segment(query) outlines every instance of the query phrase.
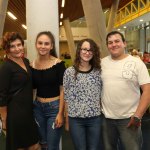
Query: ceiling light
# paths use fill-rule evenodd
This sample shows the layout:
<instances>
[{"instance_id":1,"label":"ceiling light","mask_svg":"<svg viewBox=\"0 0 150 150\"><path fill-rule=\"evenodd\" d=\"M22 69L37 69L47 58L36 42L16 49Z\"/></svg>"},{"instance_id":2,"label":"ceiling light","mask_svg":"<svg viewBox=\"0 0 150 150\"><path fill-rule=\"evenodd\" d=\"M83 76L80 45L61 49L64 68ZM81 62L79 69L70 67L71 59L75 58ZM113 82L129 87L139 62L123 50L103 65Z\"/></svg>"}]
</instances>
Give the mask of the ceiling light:
<instances>
[{"instance_id":1,"label":"ceiling light","mask_svg":"<svg viewBox=\"0 0 150 150\"><path fill-rule=\"evenodd\" d=\"M61 7L64 7L65 4L65 0L62 0L62 4Z\"/></svg>"},{"instance_id":2,"label":"ceiling light","mask_svg":"<svg viewBox=\"0 0 150 150\"><path fill-rule=\"evenodd\" d=\"M60 16L61 20L63 17L63 13L61 13Z\"/></svg>"},{"instance_id":3,"label":"ceiling light","mask_svg":"<svg viewBox=\"0 0 150 150\"><path fill-rule=\"evenodd\" d=\"M126 29L127 27L126 26L122 27Z\"/></svg>"},{"instance_id":4,"label":"ceiling light","mask_svg":"<svg viewBox=\"0 0 150 150\"><path fill-rule=\"evenodd\" d=\"M27 29L27 26L23 24L22 23L22 27L25 29Z\"/></svg>"},{"instance_id":5,"label":"ceiling light","mask_svg":"<svg viewBox=\"0 0 150 150\"><path fill-rule=\"evenodd\" d=\"M10 12L8 10L7 14L14 20L16 20L18 18Z\"/></svg>"},{"instance_id":6,"label":"ceiling light","mask_svg":"<svg viewBox=\"0 0 150 150\"><path fill-rule=\"evenodd\" d=\"M120 29L117 30L120 31Z\"/></svg>"},{"instance_id":7,"label":"ceiling light","mask_svg":"<svg viewBox=\"0 0 150 150\"><path fill-rule=\"evenodd\" d=\"M103 12L106 13L110 10L108 9Z\"/></svg>"},{"instance_id":8,"label":"ceiling light","mask_svg":"<svg viewBox=\"0 0 150 150\"><path fill-rule=\"evenodd\" d=\"M62 22L60 22L60 27L62 24Z\"/></svg>"},{"instance_id":9,"label":"ceiling light","mask_svg":"<svg viewBox=\"0 0 150 150\"><path fill-rule=\"evenodd\" d=\"M141 22L144 20L142 19L138 20Z\"/></svg>"}]
</instances>

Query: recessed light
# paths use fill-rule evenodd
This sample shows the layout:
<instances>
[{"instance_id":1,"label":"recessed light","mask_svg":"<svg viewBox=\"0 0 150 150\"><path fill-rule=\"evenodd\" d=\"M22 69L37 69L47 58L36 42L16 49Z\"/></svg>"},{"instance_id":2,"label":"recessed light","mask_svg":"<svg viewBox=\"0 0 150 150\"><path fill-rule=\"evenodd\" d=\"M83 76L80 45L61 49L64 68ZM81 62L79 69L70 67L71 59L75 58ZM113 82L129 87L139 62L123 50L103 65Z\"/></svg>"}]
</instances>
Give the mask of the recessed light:
<instances>
[{"instance_id":1,"label":"recessed light","mask_svg":"<svg viewBox=\"0 0 150 150\"><path fill-rule=\"evenodd\" d=\"M127 27L126 26L122 27L126 29Z\"/></svg>"},{"instance_id":2,"label":"recessed light","mask_svg":"<svg viewBox=\"0 0 150 150\"><path fill-rule=\"evenodd\" d=\"M138 20L141 22L144 20L142 19Z\"/></svg>"},{"instance_id":3,"label":"recessed light","mask_svg":"<svg viewBox=\"0 0 150 150\"><path fill-rule=\"evenodd\" d=\"M120 29L117 30L120 31Z\"/></svg>"},{"instance_id":4,"label":"recessed light","mask_svg":"<svg viewBox=\"0 0 150 150\"><path fill-rule=\"evenodd\" d=\"M62 0L62 4L61 7L64 7L65 4L65 0Z\"/></svg>"},{"instance_id":5,"label":"recessed light","mask_svg":"<svg viewBox=\"0 0 150 150\"><path fill-rule=\"evenodd\" d=\"M23 24L22 23L22 27L25 29L27 29L27 26Z\"/></svg>"},{"instance_id":6,"label":"recessed light","mask_svg":"<svg viewBox=\"0 0 150 150\"><path fill-rule=\"evenodd\" d=\"M108 9L103 12L106 13L110 10Z\"/></svg>"},{"instance_id":7,"label":"recessed light","mask_svg":"<svg viewBox=\"0 0 150 150\"><path fill-rule=\"evenodd\" d=\"M14 20L16 20L18 18L10 12L8 10L7 14Z\"/></svg>"},{"instance_id":8,"label":"recessed light","mask_svg":"<svg viewBox=\"0 0 150 150\"><path fill-rule=\"evenodd\" d=\"M62 22L60 22L60 27L62 24Z\"/></svg>"},{"instance_id":9,"label":"recessed light","mask_svg":"<svg viewBox=\"0 0 150 150\"><path fill-rule=\"evenodd\" d=\"M63 17L63 13L61 13L60 16L61 20Z\"/></svg>"}]
</instances>

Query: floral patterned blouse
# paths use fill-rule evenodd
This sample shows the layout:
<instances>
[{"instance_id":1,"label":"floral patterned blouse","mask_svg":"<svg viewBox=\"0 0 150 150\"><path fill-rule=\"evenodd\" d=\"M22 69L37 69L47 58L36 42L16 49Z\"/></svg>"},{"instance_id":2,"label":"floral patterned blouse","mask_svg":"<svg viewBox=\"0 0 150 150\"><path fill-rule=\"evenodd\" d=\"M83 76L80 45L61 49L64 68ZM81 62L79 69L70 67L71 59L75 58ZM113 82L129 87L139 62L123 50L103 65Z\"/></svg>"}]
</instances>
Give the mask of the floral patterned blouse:
<instances>
[{"instance_id":1,"label":"floral patterned blouse","mask_svg":"<svg viewBox=\"0 0 150 150\"><path fill-rule=\"evenodd\" d=\"M64 90L64 98L65 100L68 104L68 116L73 117L85 118L90 117L99 116L101 113L101 108L100 104L102 88L102 83L100 71L97 70L92 68L88 71L86 72L80 71L79 70L77 75L75 78L75 69L72 65L72 67L67 68L64 74L63 82Z\"/></svg>"}]
</instances>

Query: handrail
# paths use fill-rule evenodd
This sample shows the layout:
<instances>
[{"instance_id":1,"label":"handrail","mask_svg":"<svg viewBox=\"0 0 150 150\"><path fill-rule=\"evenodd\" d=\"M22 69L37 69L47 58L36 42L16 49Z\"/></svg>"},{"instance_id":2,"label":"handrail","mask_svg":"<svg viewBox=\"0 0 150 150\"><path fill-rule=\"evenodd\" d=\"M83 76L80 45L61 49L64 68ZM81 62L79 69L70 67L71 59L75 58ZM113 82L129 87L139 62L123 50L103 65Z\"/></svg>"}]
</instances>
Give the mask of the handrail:
<instances>
[{"instance_id":1,"label":"handrail","mask_svg":"<svg viewBox=\"0 0 150 150\"><path fill-rule=\"evenodd\" d=\"M118 10L115 23L115 28L134 19L140 16L141 16L146 13L150 12L150 0L132 0L132 1L125 5L125 6Z\"/></svg>"}]
</instances>

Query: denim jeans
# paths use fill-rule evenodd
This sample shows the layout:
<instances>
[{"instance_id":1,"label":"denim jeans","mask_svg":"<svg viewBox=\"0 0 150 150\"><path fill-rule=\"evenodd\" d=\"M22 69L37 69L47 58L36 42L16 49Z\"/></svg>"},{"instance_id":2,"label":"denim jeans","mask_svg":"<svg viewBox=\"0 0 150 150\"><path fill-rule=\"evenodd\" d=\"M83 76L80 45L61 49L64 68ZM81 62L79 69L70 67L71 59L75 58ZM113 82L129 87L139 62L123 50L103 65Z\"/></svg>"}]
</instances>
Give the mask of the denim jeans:
<instances>
[{"instance_id":1,"label":"denim jeans","mask_svg":"<svg viewBox=\"0 0 150 150\"><path fill-rule=\"evenodd\" d=\"M74 147L75 145L75 150L100 150L100 143L101 125L101 117L99 116L95 117L87 118L75 118L69 117L69 127L70 133L73 141Z\"/></svg>"},{"instance_id":2,"label":"denim jeans","mask_svg":"<svg viewBox=\"0 0 150 150\"><path fill-rule=\"evenodd\" d=\"M34 102L34 114L38 128L40 140L41 147L44 147L44 145L47 145L48 149L49 150L59 150L59 144L61 135L62 127L60 128L54 128L54 124L56 116L59 110L59 100L57 100L50 102L46 103L42 103L36 100ZM47 150L47 148L42 148L42 150Z\"/></svg>"},{"instance_id":3,"label":"denim jeans","mask_svg":"<svg viewBox=\"0 0 150 150\"><path fill-rule=\"evenodd\" d=\"M104 148L104 150L115 150L119 149L118 146L120 147L121 145L121 150L141 150L142 144L142 135L141 128L127 128L127 125L130 120L130 118L124 119L108 119L104 117L103 116L102 125L102 133ZM119 146L118 144L119 142Z\"/></svg>"}]
</instances>

